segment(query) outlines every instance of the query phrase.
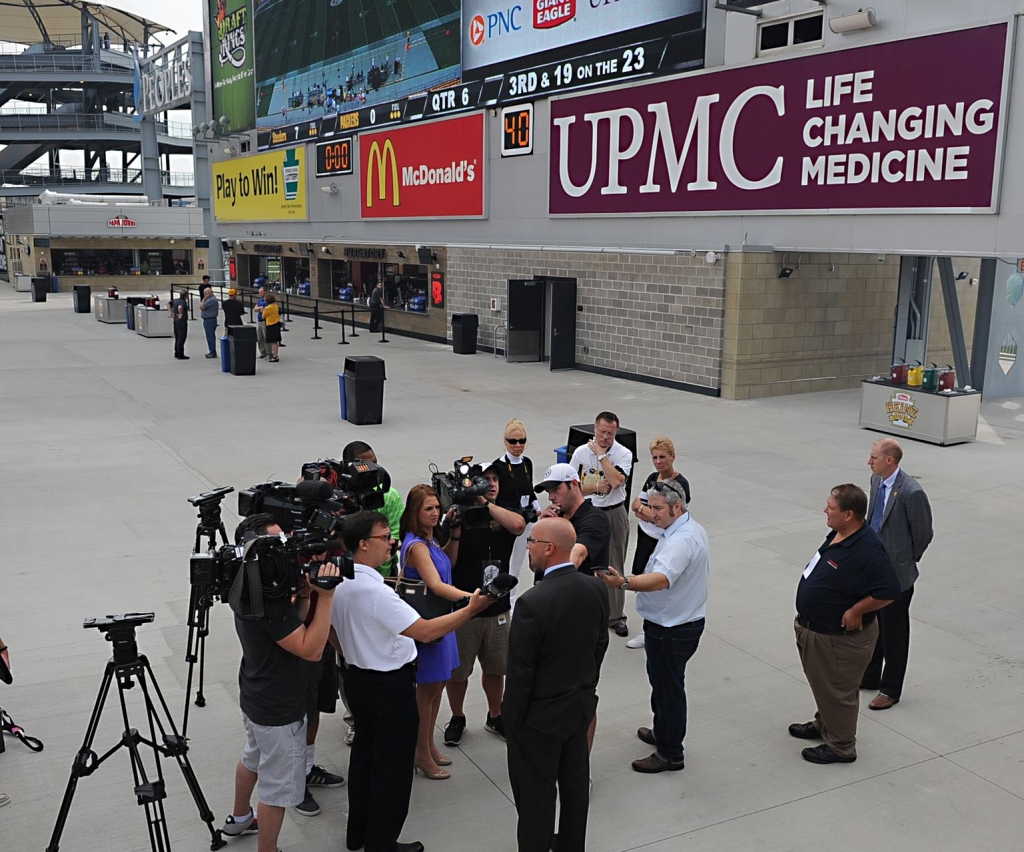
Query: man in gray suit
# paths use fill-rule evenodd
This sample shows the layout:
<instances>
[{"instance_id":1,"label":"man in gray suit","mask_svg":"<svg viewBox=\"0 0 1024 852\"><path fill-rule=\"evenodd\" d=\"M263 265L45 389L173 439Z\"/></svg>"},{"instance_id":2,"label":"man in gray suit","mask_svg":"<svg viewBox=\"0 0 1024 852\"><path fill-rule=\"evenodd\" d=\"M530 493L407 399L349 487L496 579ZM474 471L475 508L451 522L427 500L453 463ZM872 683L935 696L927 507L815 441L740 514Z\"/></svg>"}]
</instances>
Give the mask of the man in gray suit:
<instances>
[{"instance_id":1,"label":"man in gray suit","mask_svg":"<svg viewBox=\"0 0 1024 852\"><path fill-rule=\"evenodd\" d=\"M903 472L900 467L903 451L897 440L883 437L872 445L868 462L871 469L869 524L881 538L900 583L901 596L879 613L879 634L873 657L862 679L861 688L880 690L868 706L872 710L886 710L900 701L909 655L910 625L909 608L919 573L917 565L933 537L932 511L927 496L917 481Z\"/></svg>"}]
</instances>

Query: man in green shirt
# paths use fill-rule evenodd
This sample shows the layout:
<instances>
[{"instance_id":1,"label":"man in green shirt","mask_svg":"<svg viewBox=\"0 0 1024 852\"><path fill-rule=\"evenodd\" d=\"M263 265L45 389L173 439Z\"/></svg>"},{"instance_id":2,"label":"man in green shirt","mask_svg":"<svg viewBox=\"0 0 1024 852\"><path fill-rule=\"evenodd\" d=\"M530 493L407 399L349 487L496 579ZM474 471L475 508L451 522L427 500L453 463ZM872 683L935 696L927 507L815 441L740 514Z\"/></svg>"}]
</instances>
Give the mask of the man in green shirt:
<instances>
[{"instance_id":1,"label":"man in green shirt","mask_svg":"<svg viewBox=\"0 0 1024 852\"><path fill-rule=\"evenodd\" d=\"M395 540L399 541L399 523L404 510L404 500L400 492L392 486L384 495L384 506L381 511L387 517L391 534ZM354 441L346 445L342 454L342 462L362 461L378 464L376 455L372 448L364 441ZM393 560L389 560L376 568L386 577L391 576Z\"/></svg>"}]
</instances>

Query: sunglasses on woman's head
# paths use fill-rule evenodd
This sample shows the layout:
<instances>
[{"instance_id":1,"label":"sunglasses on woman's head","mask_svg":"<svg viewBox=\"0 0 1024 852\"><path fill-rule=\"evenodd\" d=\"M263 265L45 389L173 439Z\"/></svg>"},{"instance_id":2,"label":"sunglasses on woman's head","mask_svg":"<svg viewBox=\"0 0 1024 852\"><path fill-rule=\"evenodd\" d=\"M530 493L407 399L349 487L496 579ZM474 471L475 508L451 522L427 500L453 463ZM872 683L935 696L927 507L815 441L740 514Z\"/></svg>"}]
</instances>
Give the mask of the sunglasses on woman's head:
<instances>
[{"instance_id":1,"label":"sunglasses on woman's head","mask_svg":"<svg viewBox=\"0 0 1024 852\"><path fill-rule=\"evenodd\" d=\"M521 439L507 438L504 440L511 445L524 445L527 443L527 439L525 437Z\"/></svg>"}]
</instances>

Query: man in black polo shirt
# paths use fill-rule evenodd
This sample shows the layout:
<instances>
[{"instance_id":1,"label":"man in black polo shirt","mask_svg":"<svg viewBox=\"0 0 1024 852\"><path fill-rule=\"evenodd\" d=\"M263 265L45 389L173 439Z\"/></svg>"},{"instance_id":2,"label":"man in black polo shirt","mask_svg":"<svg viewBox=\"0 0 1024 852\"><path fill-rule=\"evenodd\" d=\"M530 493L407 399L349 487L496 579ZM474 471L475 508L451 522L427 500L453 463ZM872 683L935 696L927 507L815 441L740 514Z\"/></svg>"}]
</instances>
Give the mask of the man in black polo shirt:
<instances>
[{"instance_id":1,"label":"man in black polo shirt","mask_svg":"<svg viewBox=\"0 0 1024 852\"><path fill-rule=\"evenodd\" d=\"M801 662L817 707L813 721L789 725L789 734L800 739L824 739L824 744L802 750L803 759L818 764L849 763L856 760L856 734L859 709L859 685L871 659L878 633L875 613L900 596L900 587L885 549L876 533L865 522L868 502L865 492L853 483L833 487L825 507L826 523L832 530L806 567L797 588L795 632Z\"/></svg>"},{"instance_id":2,"label":"man in black polo shirt","mask_svg":"<svg viewBox=\"0 0 1024 852\"><path fill-rule=\"evenodd\" d=\"M478 657L482 671L481 682L487 701L488 709L484 727L504 740L505 732L501 714L508 650L510 596L506 595L456 630L460 664L452 673L446 688L452 716L444 731L445 745L458 746L466 727L464 702L475 661ZM521 513L501 507L495 503L499 493L499 476L497 464L492 462L482 473L490 485L489 491L478 499L479 505L486 505L491 520L487 528L462 529L457 558L452 569L452 585L467 591L483 587L498 575L509 573L510 560L516 537L524 532L526 524Z\"/></svg>"},{"instance_id":3,"label":"man in black polo shirt","mask_svg":"<svg viewBox=\"0 0 1024 852\"><path fill-rule=\"evenodd\" d=\"M551 504L541 512L539 517L562 517L568 519L576 531L577 539L571 554L571 560L578 570L587 575L593 575L595 568L603 568L608 565L611 536L611 526L604 512L594 507L582 494L579 475L574 466L559 462L546 470L543 481L533 489L538 493L546 491Z\"/></svg>"}]
</instances>

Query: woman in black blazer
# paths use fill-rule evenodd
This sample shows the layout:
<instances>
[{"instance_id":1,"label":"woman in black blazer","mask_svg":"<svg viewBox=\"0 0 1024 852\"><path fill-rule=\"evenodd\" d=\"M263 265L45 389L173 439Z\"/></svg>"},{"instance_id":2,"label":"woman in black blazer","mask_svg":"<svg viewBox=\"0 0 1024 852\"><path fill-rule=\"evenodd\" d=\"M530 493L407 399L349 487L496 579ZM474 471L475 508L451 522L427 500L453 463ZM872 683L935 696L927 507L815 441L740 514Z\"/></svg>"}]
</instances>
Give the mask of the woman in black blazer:
<instances>
[{"instance_id":1,"label":"woman in black blazer","mask_svg":"<svg viewBox=\"0 0 1024 852\"><path fill-rule=\"evenodd\" d=\"M525 424L521 420L513 418L507 422L504 432L505 452L495 460L499 479L499 490L496 505L506 509L520 512L529 507L539 509L534 490L534 472L533 463L525 454L527 436ZM532 524L528 524L525 531L517 539L510 558L509 573L518 578L525 561L526 553L526 539L532 528ZM516 589L512 589L511 602L514 608Z\"/></svg>"}]
</instances>

